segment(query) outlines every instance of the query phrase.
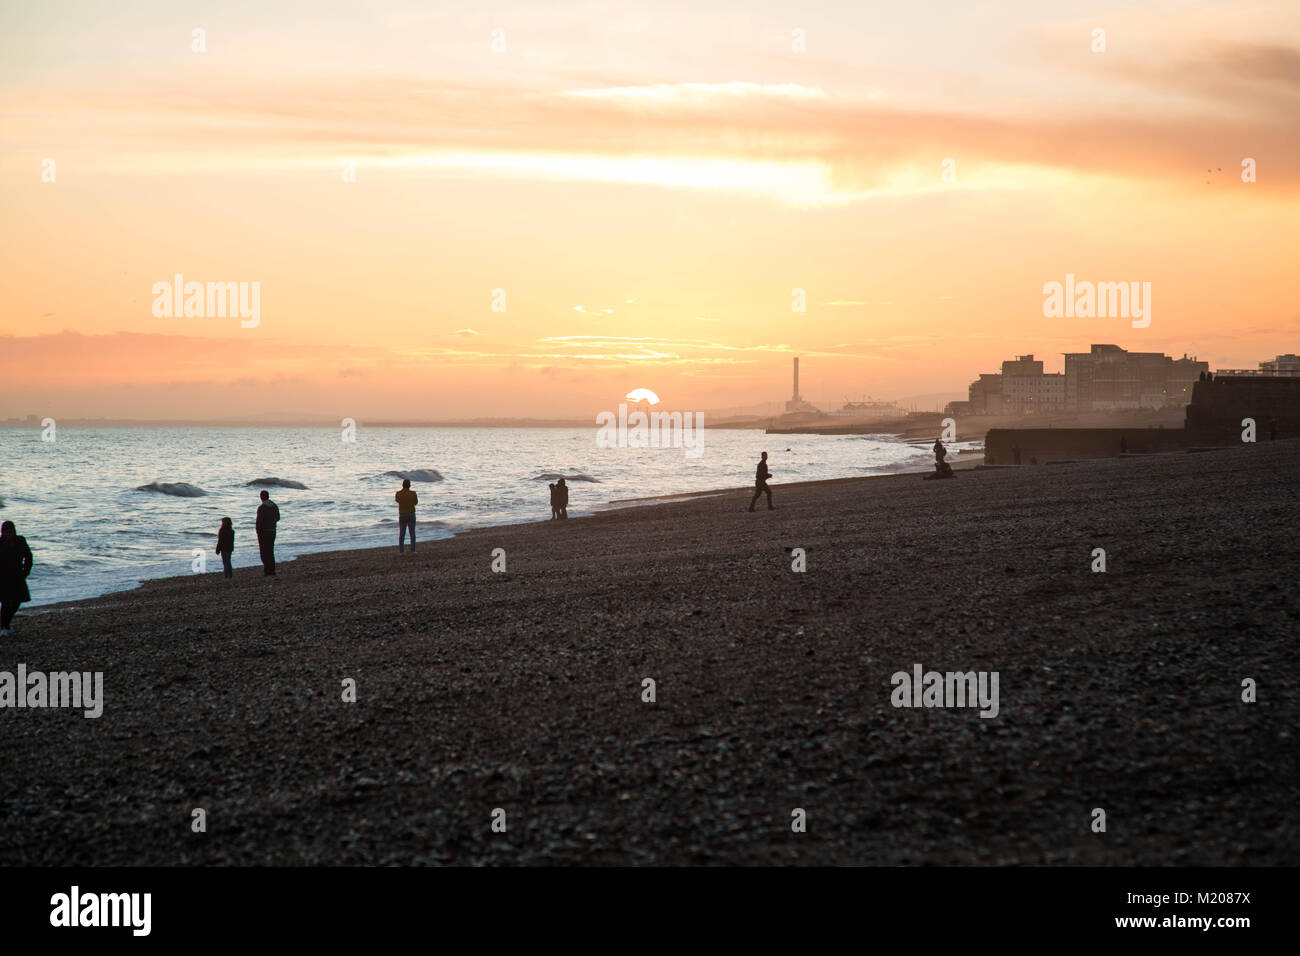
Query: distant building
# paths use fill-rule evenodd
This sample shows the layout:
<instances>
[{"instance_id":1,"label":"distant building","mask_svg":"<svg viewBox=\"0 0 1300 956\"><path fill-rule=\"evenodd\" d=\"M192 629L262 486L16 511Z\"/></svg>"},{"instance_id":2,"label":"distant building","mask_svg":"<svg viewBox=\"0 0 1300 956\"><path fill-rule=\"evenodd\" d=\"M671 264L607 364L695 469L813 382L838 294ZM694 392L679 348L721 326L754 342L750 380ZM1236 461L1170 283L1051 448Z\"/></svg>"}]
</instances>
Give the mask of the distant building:
<instances>
[{"instance_id":1,"label":"distant building","mask_svg":"<svg viewBox=\"0 0 1300 956\"><path fill-rule=\"evenodd\" d=\"M1065 409L1072 411L1111 411L1185 406L1191 399L1191 387L1208 368L1208 364L1185 356L1176 360L1162 353L1148 352L1129 352L1117 346L1093 344L1088 353L1065 353Z\"/></svg>"},{"instance_id":2,"label":"distant building","mask_svg":"<svg viewBox=\"0 0 1300 956\"><path fill-rule=\"evenodd\" d=\"M1044 373L1042 361L1029 354L1002 363L1002 372L993 374L983 373L970 385L967 402L950 403L949 414L963 413L981 415L1020 415L1063 411L1065 404L1065 379L1061 373Z\"/></svg>"},{"instance_id":3,"label":"distant building","mask_svg":"<svg viewBox=\"0 0 1300 956\"><path fill-rule=\"evenodd\" d=\"M1088 353L1065 353L1065 373L1043 373L1043 362L1029 353L1001 363L1001 373L983 373L969 386L968 401L950 403L948 414L999 415L1025 415L1079 411L1106 411L1186 405L1191 399L1193 385L1209 365L1186 356L1176 360L1162 353L1130 352L1113 345L1092 345Z\"/></svg>"},{"instance_id":4,"label":"distant building","mask_svg":"<svg viewBox=\"0 0 1300 956\"><path fill-rule=\"evenodd\" d=\"M1275 360L1260 362L1261 374L1283 377L1300 377L1300 356L1294 354L1278 355Z\"/></svg>"},{"instance_id":5,"label":"distant building","mask_svg":"<svg viewBox=\"0 0 1300 956\"><path fill-rule=\"evenodd\" d=\"M1300 357L1295 354L1277 355L1274 360L1260 361L1258 370L1247 370L1225 369L1216 370L1215 375L1233 376L1300 377Z\"/></svg>"},{"instance_id":6,"label":"distant building","mask_svg":"<svg viewBox=\"0 0 1300 956\"><path fill-rule=\"evenodd\" d=\"M1003 415L1002 402L1003 382L1001 374L980 373L978 380L972 383L969 390L969 403L972 414L987 415Z\"/></svg>"},{"instance_id":7,"label":"distant building","mask_svg":"<svg viewBox=\"0 0 1300 956\"><path fill-rule=\"evenodd\" d=\"M1002 366L1002 405L1005 414L1028 414L1063 411L1065 401L1065 377L1059 373L1044 374L1042 361L1030 354L1017 357L1015 361L1003 361Z\"/></svg>"}]
</instances>

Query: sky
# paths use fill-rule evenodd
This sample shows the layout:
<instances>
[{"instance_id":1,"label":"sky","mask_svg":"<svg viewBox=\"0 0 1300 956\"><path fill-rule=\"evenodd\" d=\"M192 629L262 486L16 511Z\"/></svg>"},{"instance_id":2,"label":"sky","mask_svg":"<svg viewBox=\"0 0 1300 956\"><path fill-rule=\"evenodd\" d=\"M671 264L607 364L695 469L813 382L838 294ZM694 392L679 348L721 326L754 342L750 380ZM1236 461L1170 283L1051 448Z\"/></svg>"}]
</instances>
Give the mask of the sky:
<instances>
[{"instance_id":1,"label":"sky","mask_svg":"<svg viewBox=\"0 0 1300 956\"><path fill-rule=\"evenodd\" d=\"M496 416L587 417L646 387L678 409L730 408L789 398L791 357L799 356L804 397L831 409L852 398L962 397L974 377L1028 352L1060 372L1063 353L1098 343L1198 357L1216 368L1248 368L1300 347L1300 160L1300 8L1293 2L916 2L900 4L735 2L373 3L300 2L0 2L0 416L433 420ZM1151 320L1044 316L1045 283L1081 281L1151 283ZM202 309L161 316L155 283L257 283L257 324Z\"/></svg>"}]
</instances>

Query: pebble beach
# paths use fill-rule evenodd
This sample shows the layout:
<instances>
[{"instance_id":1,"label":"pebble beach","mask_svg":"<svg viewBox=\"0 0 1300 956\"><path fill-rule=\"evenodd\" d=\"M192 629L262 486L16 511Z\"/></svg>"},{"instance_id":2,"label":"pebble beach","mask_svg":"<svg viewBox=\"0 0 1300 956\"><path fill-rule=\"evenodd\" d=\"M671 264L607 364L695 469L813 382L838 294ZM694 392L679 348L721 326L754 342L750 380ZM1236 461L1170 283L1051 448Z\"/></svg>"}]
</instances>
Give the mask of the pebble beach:
<instances>
[{"instance_id":1,"label":"pebble beach","mask_svg":"<svg viewBox=\"0 0 1300 956\"><path fill-rule=\"evenodd\" d=\"M749 487L600 512L588 517L477 529L399 555L395 547L308 555L280 565L276 578L242 567L230 583L215 575L166 578L91 600L20 611L13 635L0 643L0 670L103 672L103 716L70 710L0 708L0 865L1196 865L1293 865L1300 853L1300 677L1294 660L1300 623L1300 440L1203 451L962 472L952 481L924 481L914 474L772 486L777 510L748 513ZM969 707L894 707L892 676L915 669L999 674L998 716ZM1243 680L1254 681L1257 699L1243 702Z\"/></svg>"}]
</instances>

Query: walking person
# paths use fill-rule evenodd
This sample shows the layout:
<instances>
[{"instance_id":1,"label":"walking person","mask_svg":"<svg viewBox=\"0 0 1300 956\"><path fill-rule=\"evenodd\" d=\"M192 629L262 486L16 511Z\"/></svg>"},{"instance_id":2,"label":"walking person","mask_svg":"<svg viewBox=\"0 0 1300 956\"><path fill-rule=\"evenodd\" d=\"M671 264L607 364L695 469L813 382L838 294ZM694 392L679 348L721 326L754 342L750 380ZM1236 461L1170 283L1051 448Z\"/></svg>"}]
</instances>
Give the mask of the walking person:
<instances>
[{"instance_id":1,"label":"walking person","mask_svg":"<svg viewBox=\"0 0 1300 956\"><path fill-rule=\"evenodd\" d=\"M270 500L268 491L264 490L260 494L261 504L256 511L255 529L257 534L260 554L266 576L276 575L275 566L274 547L280 513L277 504Z\"/></svg>"},{"instance_id":2,"label":"walking person","mask_svg":"<svg viewBox=\"0 0 1300 956\"><path fill-rule=\"evenodd\" d=\"M415 534L416 520L416 506L418 502L418 496L410 487L411 483L409 479L404 479L402 483L402 489L395 493L395 499L398 505L399 515L399 554L403 554L407 528L409 527L412 554L416 549L416 538Z\"/></svg>"},{"instance_id":3,"label":"walking person","mask_svg":"<svg viewBox=\"0 0 1300 956\"><path fill-rule=\"evenodd\" d=\"M766 494L768 510L774 510L771 491L766 482L772 476L767 466L768 452L761 452L761 459L756 468L755 481L755 490L748 509L751 513L755 510L754 506L761 495Z\"/></svg>"},{"instance_id":4,"label":"walking person","mask_svg":"<svg viewBox=\"0 0 1300 956\"><path fill-rule=\"evenodd\" d=\"M229 516L223 518L219 529L217 543L215 551L222 558L224 578L229 579L233 577L232 559L234 542L234 530L232 520Z\"/></svg>"},{"instance_id":5,"label":"walking person","mask_svg":"<svg viewBox=\"0 0 1300 956\"><path fill-rule=\"evenodd\" d=\"M26 582L33 564L32 554L25 538L17 534L13 521L4 521L0 528L0 637L10 637L12 621L21 603L32 600Z\"/></svg>"}]
</instances>

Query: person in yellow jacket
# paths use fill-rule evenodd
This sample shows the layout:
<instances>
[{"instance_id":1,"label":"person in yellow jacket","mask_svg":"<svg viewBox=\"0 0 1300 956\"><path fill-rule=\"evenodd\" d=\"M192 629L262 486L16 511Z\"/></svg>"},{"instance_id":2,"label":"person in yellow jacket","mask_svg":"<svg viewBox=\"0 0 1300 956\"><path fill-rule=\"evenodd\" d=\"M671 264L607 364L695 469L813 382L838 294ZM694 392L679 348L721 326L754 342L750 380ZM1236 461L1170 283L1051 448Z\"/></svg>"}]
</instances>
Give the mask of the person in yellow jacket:
<instances>
[{"instance_id":1,"label":"person in yellow jacket","mask_svg":"<svg viewBox=\"0 0 1300 956\"><path fill-rule=\"evenodd\" d=\"M395 499L398 505L399 515L399 554L404 552L406 532L409 527L412 553L415 554L416 539L415 534L417 495L410 487L410 479L404 479L402 483L402 489L395 494Z\"/></svg>"}]
</instances>

